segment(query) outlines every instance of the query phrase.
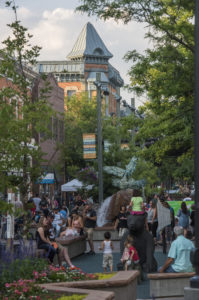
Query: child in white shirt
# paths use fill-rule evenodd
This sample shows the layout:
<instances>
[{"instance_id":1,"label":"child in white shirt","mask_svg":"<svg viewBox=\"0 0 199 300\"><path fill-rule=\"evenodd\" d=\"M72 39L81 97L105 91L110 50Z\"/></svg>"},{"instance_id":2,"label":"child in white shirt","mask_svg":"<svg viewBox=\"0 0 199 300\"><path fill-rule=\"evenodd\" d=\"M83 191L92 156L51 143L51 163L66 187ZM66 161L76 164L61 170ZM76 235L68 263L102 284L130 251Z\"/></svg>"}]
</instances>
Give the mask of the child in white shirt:
<instances>
[{"instance_id":1,"label":"child in white shirt","mask_svg":"<svg viewBox=\"0 0 199 300\"><path fill-rule=\"evenodd\" d=\"M112 251L114 248L111 240L111 236L110 232L105 232L104 234L104 238L105 238L101 245L100 250L103 250L103 264L104 272L107 272L107 267L109 267L111 273L113 270L113 260Z\"/></svg>"}]
</instances>

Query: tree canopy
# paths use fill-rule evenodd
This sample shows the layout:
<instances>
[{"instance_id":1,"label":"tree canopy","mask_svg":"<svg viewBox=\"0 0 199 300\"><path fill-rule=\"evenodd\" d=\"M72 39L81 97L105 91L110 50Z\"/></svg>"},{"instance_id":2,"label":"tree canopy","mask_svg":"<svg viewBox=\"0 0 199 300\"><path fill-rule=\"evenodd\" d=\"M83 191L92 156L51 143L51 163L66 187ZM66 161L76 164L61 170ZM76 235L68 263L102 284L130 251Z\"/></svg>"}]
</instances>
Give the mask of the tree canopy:
<instances>
[{"instance_id":1,"label":"tree canopy","mask_svg":"<svg viewBox=\"0 0 199 300\"><path fill-rule=\"evenodd\" d=\"M165 181L169 178L173 178L176 180L193 180L193 93L194 77L193 73L194 43L194 27L193 23L194 13L194 2L183 0L121 0L117 1L91 0L81 0L82 4L77 9L90 15L96 15L101 18L105 19L112 18L116 20L123 20L125 24L132 20L139 22L144 22L149 26L145 38L149 38L152 42L152 47L146 50L144 54L137 53L135 50L127 52L125 59L133 64L129 72L131 82L129 88L134 91L139 95L146 94L147 100L145 104L139 108L140 112L144 114L144 119L135 121L139 129L135 141L141 146L137 154L141 158L158 167L159 176Z\"/></svg>"},{"instance_id":2,"label":"tree canopy","mask_svg":"<svg viewBox=\"0 0 199 300\"><path fill-rule=\"evenodd\" d=\"M4 48L0 50L0 81L2 86L0 90L0 152L1 156L0 161L0 173L1 175L0 190L4 193L7 188L13 188L18 187L22 196L22 200L27 200L27 196L30 189L31 182L35 182L42 174L41 163L43 154L40 147L35 138L40 131L47 131L46 125L53 113L52 108L48 105L47 100L49 89L47 81L45 87L40 92L39 98L33 101L32 94L32 88L36 74L29 67L36 63L40 48L37 46L30 46L30 40L31 36L17 18L17 9L13 1L6 1L7 7L12 9L15 15L15 20L12 24L8 25L12 30L12 34L3 42Z\"/></svg>"},{"instance_id":3,"label":"tree canopy","mask_svg":"<svg viewBox=\"0 0 199 300\"><path fill-rule=\"evenodd\" d=\"M97 106L96 99L89 99L87 92L74 95L69 99L67 96L65 99L65 106L67 109L65 113L65 139L64 146L62 149L62 162L65 161L66 167L67 176L75 176L76 172L82 168L86 167L86 162L83 158L83 133L96 133L97 123Z\"/></svg>"}]
</instances>

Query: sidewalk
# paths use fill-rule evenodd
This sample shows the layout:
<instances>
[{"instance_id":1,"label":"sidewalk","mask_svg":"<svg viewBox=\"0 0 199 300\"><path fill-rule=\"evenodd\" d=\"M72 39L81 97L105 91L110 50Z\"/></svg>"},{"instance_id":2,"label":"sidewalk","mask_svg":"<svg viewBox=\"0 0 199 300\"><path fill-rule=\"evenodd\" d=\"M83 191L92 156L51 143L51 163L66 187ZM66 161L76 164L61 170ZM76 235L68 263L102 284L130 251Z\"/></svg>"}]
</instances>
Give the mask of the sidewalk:
<instances>
[{"instance_id":1,"label":"sidewalk","mask_svg":"<svg viewBox=\"0 0 199 300\"><path fill-rule=\"evenodd\" d=\"M80 268L85 272L91 273L98 272L103 272L102 263L102 252L97 248L99 247L101 243L99 242L94 242L94 247L96 254L94 255L85 254L80 256L73 259L72 260L73 264ZM149 288L149 281L148 279L144 280L141 284L137 286L137 299L150 299ZM113 255L113 270L117 272L117 264L120 260L121 256L119 252L119 242L115 241L113 243L115 250L114 248ZM158 263L158 266L161 266L165 261L167 257L168 256L162 253L162 248L157 246L155 254L155 257Z\"/></svg>"}]
</instances>

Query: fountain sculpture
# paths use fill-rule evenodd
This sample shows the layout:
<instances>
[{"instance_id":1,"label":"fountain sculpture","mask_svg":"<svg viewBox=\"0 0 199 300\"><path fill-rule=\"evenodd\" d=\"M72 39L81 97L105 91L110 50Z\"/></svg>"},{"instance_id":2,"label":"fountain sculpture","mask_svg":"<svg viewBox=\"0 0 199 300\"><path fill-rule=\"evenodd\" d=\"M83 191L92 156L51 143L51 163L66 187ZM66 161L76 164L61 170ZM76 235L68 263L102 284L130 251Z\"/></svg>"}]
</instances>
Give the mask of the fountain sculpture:
<instances>
[{"instance_id":1,"label":"fountain sculpture","mask_svg":"<svg viewBox=\"0 0 199 300\"><path fill-rule=\"evenodd\" d=\"M143 188L145 183L145 179L139 180L134 180L132 177L132 173L135 171L137 159L133 157L125 169L120 168L115 166L105 166L104 169L105 172L114 176L112 180L112 185L119 188L122 189L112 196L107 198L103 203L98 212L98 220L97 225L100 227L111 223L119 213L120 207L123 204L128 206L133 195L133 188Z\"/></svg>"},{"instance_id":2,"label":"fountain sculpture","mask_svg":"<svg viewBox=\"0 0 199 300\"><path fill-rule=\"evenodd\" d=\"M104 202L102 206L99 211L98 222L98 226L103 226L113 221L118 214L120 209L121 204L129 205L131 198L133 195L133 189L139 189L144 187L145 180L135 180L131 177L134 170L135 170L137 158L132 158L130 162L126 167L126 169L115 167L104 167L104 171L115 176L112 180L112 184L122 190L118 192L111 197L108 197ZM120 248L122 253L124 248L124 242L129 234L132 236L140 258L140 262L142 269L146 272L153 272L157 270L157 263L154 257L154 252L155 248L153 238L151 234L145 229L145 221L146 215L134 215L130 214L127 219L128 228L128 232L126 232L122 238Z\"/></svg>"}]
</instances>

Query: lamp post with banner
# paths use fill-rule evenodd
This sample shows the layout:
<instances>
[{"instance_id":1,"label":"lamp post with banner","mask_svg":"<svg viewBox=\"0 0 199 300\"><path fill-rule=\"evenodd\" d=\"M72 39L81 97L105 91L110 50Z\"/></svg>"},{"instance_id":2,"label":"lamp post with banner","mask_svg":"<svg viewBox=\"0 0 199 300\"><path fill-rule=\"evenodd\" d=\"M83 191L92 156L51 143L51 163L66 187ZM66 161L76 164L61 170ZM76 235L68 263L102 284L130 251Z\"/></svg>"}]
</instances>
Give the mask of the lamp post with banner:
<instances>
[{"instance_id":1,"label":"lamp post with banner","mask_svg":"<svg viewBox=\"0 0 199 300\"><path fill-rule=\"evenodd\" d=\"M102 131L101 112L101 100L102 102L101 93L101 86L102 88L101 79L101 73L97 72L99 73L96 73L96 80L94 83L96 87L97 91L97 132L98 150L97 154L98 156L98 177L99 191L98 196L99 202L100 204L103 200L103 165L102 146Z\"/></svg>"}]
</instances>

